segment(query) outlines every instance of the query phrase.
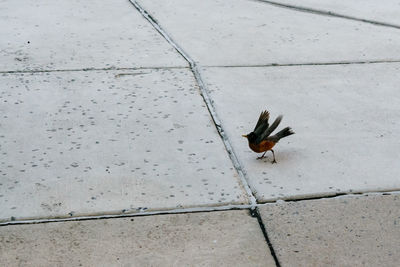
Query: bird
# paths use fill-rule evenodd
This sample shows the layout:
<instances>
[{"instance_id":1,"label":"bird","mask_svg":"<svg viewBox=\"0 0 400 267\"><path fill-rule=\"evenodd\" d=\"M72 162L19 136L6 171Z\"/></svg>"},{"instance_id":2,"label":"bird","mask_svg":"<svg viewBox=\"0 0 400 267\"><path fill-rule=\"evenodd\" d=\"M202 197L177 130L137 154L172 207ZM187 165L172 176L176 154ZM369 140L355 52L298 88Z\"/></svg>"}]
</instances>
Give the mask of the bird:
<instances>
[{"instance_id":1,"label":"bird","mask_svg":"<svg viewBox=\"0 0 400 267\"><path fill-rule=\"evenodd\" d=\"M280 139L288 136L294 134L293 130L289 126L283 129L274 135L270 135L277 127L280 123L283 117L280 114L270 126L268 121L270 115L267 110L261 111L261 113L254 129L250 134L241 135L246 138L247 138L250 149L257 153L265 153L261 156L256 159L263 159L267 151L271 151L273 155L273 159L272 163L277 163L275 158L275 154L273 148Z\"/></svg>"}]
</instances>

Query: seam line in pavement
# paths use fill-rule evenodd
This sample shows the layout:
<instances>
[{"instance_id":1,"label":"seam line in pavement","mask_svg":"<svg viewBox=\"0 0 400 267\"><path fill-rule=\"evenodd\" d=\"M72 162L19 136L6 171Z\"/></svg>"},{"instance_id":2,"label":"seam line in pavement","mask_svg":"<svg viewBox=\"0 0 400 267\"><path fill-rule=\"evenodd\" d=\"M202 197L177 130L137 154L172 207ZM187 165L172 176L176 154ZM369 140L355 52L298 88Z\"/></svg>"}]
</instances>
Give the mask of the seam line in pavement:
<instances>
[{"instance_id":1,"label":"seam line in pavement","mask_svg":"<svg viewBox=\"0 0 400 267\"><path fill-rule=\"evenodd\" d=\"M272 67L301 66L305 66L344 65L374 64L393 63L400 63L400 60L373 60L369 61L350 61L328 62L316 62L294 63L275 63L265 64L243 65L206 65L200 66L206 68L243 68ZM74 69L36 70L22 70L0 71L0 74L4 74L35 73L65 72L94 71L125 71L146 70L179 69L187 69L191 67L177 66L172 66L170 67L142 67L124 68L120 67L100 68L90 68ZM124 75L130 75L128 74L121 74Z\"/></svg>"},{"instance_id":2,"label":"seam line in pavement","mask_svg":"<svg viewBox=\"0 0 400 267\"><path fill-rule=\"evenodd\" d=\"M373 64L395 63L400 63L400 60L373 60L369 61L352 61L330 62L323 62L317 63L319 62L297 63L278 63L264 64L242 65L205 65L201 67L208 68L242 68L247 67L251 68L264 67L271 67L304 66L322 66L327 65L325 66L336 65L352 65Z\"/></svg>"},{"instance_id":3,"label":"seam line in pavement","mask_svg":"<svg viewBox=\"0 0 400 267\"><path fill-rule=\"evenodd\" d=\"M24 73L38 73L59 72L69 72L90 71L125 71L132 70L130 71L139 70L148 70L157 69L155 70L162 69L181 69L188 68L190 67L178 66L174 66L172 67L143 67L123 68L112 67L108 68L92 68L72 69L60 69L50 70L52 69L46 70L20 70L4 71L0 71L0 74L5 74Z\"/></svg>"},{"instance_id":4,"label":"seam line in pavement","mask_svg":"<svg viewBox=\"0 0 400 267\"><path fill-rule=\"evenodd\" d=\"M380 190L357 192L346 192L328 193L316 195L316 194L308 196L305 196L301 197L301 196L290 198L281 198L268 201L258 202L259 206L265 204L271 204L279 202L277 201L291 202L308 201L312 200L325 199L341 197L346 196L367 196L373 194L383 195L400 194L400 188L394 188L396 189L388 190L384 190L378 191Z\"/></svg>"},{"instance_id":5,"label":"seam line in pavement","mask_svg":"<svg viewBox=\"0 0 400 267\"><path fill-rule=\"evenodd\" d=\"M80 221L95 220L104 219L127 218L139 217L143 216L166 215L177 214L198 213L220 211L241 210L252 209L252 205L225 205L223 206L212 206L185 208L167 210L143 211L135 213L115 214L111 214L93 215L58 218L31 219L0 222L0 226L16 225L27 224L35 224L48 223L59 222Z\"/></svg>"},{"instance_id":6,"label":"seam line in pavement","mask_svg":"<svg viewBox=\"0 0 400 267\"><path fill-rule=\"evenodd\" d=\"M277 267L279 267L281 266L279 262L279 260L276 254L272 244L268 236L265 225L260 214L258 207L255 210L251 211L251 216L256 218L258 222L265 239L266 242L270 250L271 255L273 258Z\"/></svg>"},{"instance_id":7,"label":"seam line in pavement","mask_svg":"<svg viewBox=\"0 0 400 267\"><path fill-rule=\"evenodd\" d=\"M220 120L216 112L211 99L208 94L208 92L203 81L196 63L169 35L165 30L163 30L156 20L134 0L129 0L132 4L142 15L166 40L169 44L173 46L176 50L189 64L192 72L200 90L200 93L206 105L210 115L226 149L228 153L232 163L236 170L240 179L241 183L247 194L250 201L251 209L255 208L257 204L257 201L250 187L237 157L230 142L225 133Z\"/></svg>"},{"instance_id":8,"label":"seam line in pavement","mask_svg":"<svg viewBox=\"0 0 400 267\"><path fill-rule=\"evenodd\" d=\"M252 0L255 1L265 3L278 7L291 9L302 12L315 14L320 15L340 18L350 20L366 23L372 24L378 26L390 27L391 28L400 29L400 25L399 25L372 20L355 17L341 14L339 13L328 11L318 9L310 8L302 6L286 4L273 1L265 0Z\"/></svg>"},{"instance_id":9,"label":"seam line in pavement","mask_svg":"<svg viewBox=\"0 0 400 267\"><path fill-rule=\"evenodd\" d=\"M277 204L279 200L258 204L254 210L251 205L235 205L213 206L197 207L154 211L144 211L135 213L117 214L90 215L86 216L81 216L62 218L57 218L31 219L10 221L0 222L0 227L3 226L27 224L34 224L58 222L78 221L95 220L102 219L125 218L160 215L179 214L209 212L213 212L235 210L242 210L249 209L251 216L257 217L255 210L266 205ZM400 189L395 191L389 191L361 193L356 193L340 194L329 196L324 196L312 198L302 198L290 200L281 200L283 203L290 202L306 201L313 200L346 197L354 197L358 196L365 197L372 195L379 195L383 196L388 195L400 195Z\"/></svg>"}]
</instances>

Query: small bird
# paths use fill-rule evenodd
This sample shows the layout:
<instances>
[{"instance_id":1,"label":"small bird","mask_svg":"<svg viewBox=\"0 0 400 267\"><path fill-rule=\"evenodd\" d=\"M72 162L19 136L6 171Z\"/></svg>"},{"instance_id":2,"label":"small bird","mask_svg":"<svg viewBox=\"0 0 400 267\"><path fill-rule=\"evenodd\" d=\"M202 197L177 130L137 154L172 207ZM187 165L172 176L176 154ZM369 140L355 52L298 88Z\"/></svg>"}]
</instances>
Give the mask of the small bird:
<instances>
[{"instance_id":1,"label":"small bird","mask_svg":"<svg viewBox=\"0 0 400 267\"><path fill-rule=\"evenodd\" d=\"M285 128L274 135L270 136L270 135L277 127L280 123L282 119L282 115L279 115L269 127L268 119L269 121L269 112L265 110L261 112L260 116L256 125L254 129L251 133L242 136L248 139L249 146L254 152L259 153L265 152L261 157L257 157L257 159L263 159L267 151L271 151L273 155L273 159L272 163L276 163L275 155L273 149L272 149L275 145L280 139L290 135L295 134L289 126Z\"/></svg>"}]
</instances>

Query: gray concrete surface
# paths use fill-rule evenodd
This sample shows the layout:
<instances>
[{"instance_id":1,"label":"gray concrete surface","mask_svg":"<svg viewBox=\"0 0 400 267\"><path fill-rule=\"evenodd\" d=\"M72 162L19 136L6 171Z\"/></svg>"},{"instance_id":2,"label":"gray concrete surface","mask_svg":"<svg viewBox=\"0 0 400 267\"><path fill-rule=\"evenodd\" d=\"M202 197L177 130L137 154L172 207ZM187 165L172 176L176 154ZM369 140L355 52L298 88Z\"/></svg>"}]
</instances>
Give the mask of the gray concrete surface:
<instances>
[{"instance_id":1,"label":"gray concrete surface","mask_svg":"<svg viewBox=\"0 0 400 267\"><path fill-rule=\"evenodd\" d=\"M192 0L180 0L162 1L140 0L139 2L149 11L181 47L202 65L259 65L276 63L283 64L325 62L358 61L400 59L400 36L397 29L377 26L360 22L311 14L273 6L261 2L246 0L219 1L209 0L200 1Z\"/></svg>"},{"instance_id":2,"label":"gray concrete surface","mask_svg":"<svg viewBox=\"0 0 400 267\"><path fill-rule=\"evenodd\" d=\"M27 225L0 227L0 261L3 266L63 266L67 264L71 266L274 266L274 262L258 224L257 219L250 216L248 211L227 211L223 212L201 213L151 216L119 219L114 219Z\"/></svg>"},{"instance_id":3,"label":"gray concrete surface","mask_svg":"<svg viewBox=\"0 0 400 267\"><path fill-rule=\"evenodd\" d=\"M400 195L376 195L353 197L340 197L336 198L274 204L267 204L260 208L263 221L268 232L273 247L282 266L398 266L400 258L400 248L399 244L400 234Z\"/></svg>"},{"instance_id":4,"label":"gray concrete surface","mask_svg":"<svg viewBox=\"0 0 400 267\"><path fill-rule=\"evenodd\" d=\"M290 9L252 0L205 0L139 1L158 24L198 65L222 128L214 124L194 76L182 56L128 0L106 1L18 1L2 0L0 4L0 163L0 265L19 266L61 266L82 265L127 266L204 265L276 266L256 218L249 217L248 210L219 212L215 210L247 209L256 196L259 202L273 201L279 198L295 199L299 202L267 205L259 204L268 235L282 265L392 265L398 261L397 228L399 198L389 196L304 201L305 197L324 197L340 193L399 190L399 141L399 70L400 40L399 29ZM279 142L276 148L277 164L270 164L271 156L259 162L241 135L252 130L262 109L269 109L272 117L285 115L281 127L291 125L297 134ZM377 2L351 2L323 1L314 7L393 23L398 4L394 1ZM226 146L232 144L235 154L227 152L216 128L224 132ZM104 217L121 216L127 213L147 215L121 219ZM67 217L78 221L60 222L59 217ZM230 156L240 160L235 170ZM172 210L180 215L158 215ZM310 0L300 0L299 4L314 3ZM254 195L246 196L250 185Z\"/></svg>"},{"instance_id":5,"label":"gray concrete surface","mask_svg":"<svg viewBox=\"0 0 400 267\"><path fill-rule=\"evenodd\" d=\"M387 63L385 64L372 64L251 68L208 68L202 72L224 127L247 174L249 182L259 201L327 195L346 192L364 192L369 191L396 190L400 189L400 166L395 163L400 161L400 145L398 141L400 108L399 102L400 96L397 85L400 81L400 63ZM271 164L272 155L269 151L265 160L255 160L258 155L250 150L246 140L241 135L252 131L257 121L259 114L262 109L269 109L272 120L281 113L285 116L278 130L291 125L296 134L281 140L275 148L278 164Z\"/></svg>"},{"instance_id":6,"label":"gray concrete surface","mask_svg":"<svg viewBox=\"0 0 400 267\"><path fill-rule=\"evenodd\" d=\"M400 6L400 1L396 0L385 0L384 2L380 2L372 0L332 1L304 0L273 0L272 2L305 8L330 12L351 17L396 25L400 27L400 18L399 14Z\"/></svg>"},{"instance_id":7,"label":"gray concrete surface","mask_svg":"<svg viewBox=\"0 0 400 267\"><path fill-rule=\"evenodd\" d=\"M92 214L131 212L142 210L160 210L187 207L247 203L247 197L240 184L236 173L200 96L193 77L188 69L150 70L134 71L58 72L28 74L3 74L0 78L0 98L2 102L0 123L3 130L0 139L1 166L0 199L0 220L52 217L78 216Z\"/></svg>"},{"instance_id":8,"label":"gray concrete surface","mask_svg":"<svg viewBox=\"0 0 400 267\"><path fill-rule=\"evenodd\" d=\"M92 0L83 2L78 0L70 1L59 0L55 1L47 0L33 1L25 0L21 1L0 1L1 14L0 19L0 71L80 69L89 68L112 68L151 67L188 66L182 58L148 23L131 5L128 1L122 0L115 1L107 0L100 3Z\"/></svg>"}]
</instances>

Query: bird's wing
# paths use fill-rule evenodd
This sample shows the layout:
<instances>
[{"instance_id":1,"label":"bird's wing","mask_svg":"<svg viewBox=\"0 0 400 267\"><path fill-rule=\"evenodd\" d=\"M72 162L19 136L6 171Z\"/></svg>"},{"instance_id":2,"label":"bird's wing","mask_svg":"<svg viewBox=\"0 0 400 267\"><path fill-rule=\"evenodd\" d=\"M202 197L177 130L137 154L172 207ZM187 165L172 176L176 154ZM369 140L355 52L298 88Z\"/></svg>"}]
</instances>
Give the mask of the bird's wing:
<instances>
[{"instance_id":1,"label":"bird's wing","mask_svg":"<svg viewBox=\"0 0 400 267\"><path fill-rule=\"evenodd\" d=\"M256 137L256 140L253 141L257 144L261 142L262 140L260 137L262 136L264 132L268 129L269 125L269 121L268 123L269 117L269 112L265 110L266 111L261 112L257 123L256 126L253 131Z\"/></svg>"},{"instance_id":2,"label":"bird's wing","mask_svg":"<svg viewBox=\"0 0 400 267\"><path fill-rule=\"evenodd\" d=\"M269 116L269 112L265 110L266 111L261 112L260 116L259 117L258 121L253 131L256 136L259 137L268 129L269 123L268 124Z\"/></svg>"},{"instance_id":3,"label":"bird's wing","mask_svg":"<svg viewBox=\"0 0 400 267\"><path fill-rule=\"evenodd\" d=\"M260 138L261 140L265 140L277 127L280 123L281 121L283 116L281 115L279 115L271 125L272 126L269 126L262 134L261 132Z\"/></svg>"}]
</instances>

